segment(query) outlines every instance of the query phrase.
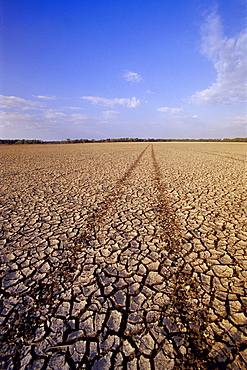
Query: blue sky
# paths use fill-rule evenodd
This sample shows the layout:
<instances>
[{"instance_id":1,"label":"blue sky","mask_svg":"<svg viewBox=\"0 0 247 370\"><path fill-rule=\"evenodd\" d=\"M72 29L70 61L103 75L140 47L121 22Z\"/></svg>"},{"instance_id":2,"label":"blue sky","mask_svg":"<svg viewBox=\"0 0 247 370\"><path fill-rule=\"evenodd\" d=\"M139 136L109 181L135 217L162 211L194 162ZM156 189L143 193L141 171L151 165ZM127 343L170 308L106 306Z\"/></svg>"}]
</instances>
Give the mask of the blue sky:
<instances>
[{"instance_id":1,"label":"blue sky","mask_svg":"<svg viewBox=\"0 0 247 370\"><path fill-rule=\"evenodd\" d=\"M2 29L0 44L0 137L51 140L83 138L91 139L128 137L151 138L207 138L242 137L247 136L246 101L247 57L246 0L179 0L175 1L155 0L71 0L63 1L3 0L0 6Z\"/></svg>"}]
</instances>

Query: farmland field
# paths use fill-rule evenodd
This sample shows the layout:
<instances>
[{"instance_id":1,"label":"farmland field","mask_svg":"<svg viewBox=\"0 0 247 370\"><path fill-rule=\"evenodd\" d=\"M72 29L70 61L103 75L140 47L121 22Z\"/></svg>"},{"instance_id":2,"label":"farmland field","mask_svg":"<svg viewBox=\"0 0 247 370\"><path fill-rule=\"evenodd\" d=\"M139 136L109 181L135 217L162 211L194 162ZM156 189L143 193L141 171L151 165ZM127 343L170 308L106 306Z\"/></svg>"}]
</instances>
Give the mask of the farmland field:
<instances>
[{"instance_id":1,"label":"farmland field","mask_svg":"<svg viewBox=\"0 0 247 370\"><path fill-rule=\"evenodd\" d=\"M172 143L138 143L56 144L1 146L1 216L1 296L0 319L1 326L0 369L118 369L141 370L186 369L247 369L247 222L247 145L243 143Z\"/></svg>"}]
</instances>

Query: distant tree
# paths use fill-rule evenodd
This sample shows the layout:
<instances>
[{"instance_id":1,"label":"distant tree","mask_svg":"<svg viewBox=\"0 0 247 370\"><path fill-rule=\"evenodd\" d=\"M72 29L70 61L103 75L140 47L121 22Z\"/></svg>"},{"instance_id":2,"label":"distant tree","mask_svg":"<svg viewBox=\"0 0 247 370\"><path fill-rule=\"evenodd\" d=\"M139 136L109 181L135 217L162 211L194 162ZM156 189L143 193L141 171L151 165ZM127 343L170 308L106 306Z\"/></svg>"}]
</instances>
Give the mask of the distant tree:
<instances>
[{"instance_id":1,"label":"distant tree","mask_svg":"<svg viewBox=\"0 0 247 370\"><path fill-rule=\"evenodd\" d=\"M40 144L44 143L48 144L71 143L86 143L119 142L175 142L173 141L180 142L247 142L247 137L240 137L231 139L230 138L218 139L202 139L204 138L196 139L187 139L189 138L181 139L167 139L157 138L159 139L149 138L142 139L136 138L111 138L95 140L96 139L72 139L68 138L62 141L45 141L34 139L0 139L0 144Z\"/></svg>"},{"instance_id":2,"label":"distant tree","mask_svg":"<svg viewBox=\"0 0 247 370\"><path fill-rule=\"evenodd\" d=\"M24 144L25 142L25 141L23 138L22 140L18 140L14 143L17 144Z\"/></svg>"}]
</instances>

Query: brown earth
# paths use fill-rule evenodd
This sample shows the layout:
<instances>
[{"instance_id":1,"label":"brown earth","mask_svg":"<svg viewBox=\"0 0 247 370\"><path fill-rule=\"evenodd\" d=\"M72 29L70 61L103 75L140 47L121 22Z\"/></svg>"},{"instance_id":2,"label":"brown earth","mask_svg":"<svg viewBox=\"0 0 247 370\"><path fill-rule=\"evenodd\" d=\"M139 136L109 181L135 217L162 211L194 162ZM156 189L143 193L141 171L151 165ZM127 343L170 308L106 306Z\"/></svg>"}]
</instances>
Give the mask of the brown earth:
<instances>
[{"instance_id":1,"label":"brown earth","mask_svg":"<svg viewBox=\"0 0 247 370\"><path fill-rule=\"evenodd\" d=\"M247 365L247 211L246 161L247 146L243 143L116 143L1 146L1 216L1 245L0 369L115 369L142 370L185 369L246 369Z\"/></svg>"}]
</instances>

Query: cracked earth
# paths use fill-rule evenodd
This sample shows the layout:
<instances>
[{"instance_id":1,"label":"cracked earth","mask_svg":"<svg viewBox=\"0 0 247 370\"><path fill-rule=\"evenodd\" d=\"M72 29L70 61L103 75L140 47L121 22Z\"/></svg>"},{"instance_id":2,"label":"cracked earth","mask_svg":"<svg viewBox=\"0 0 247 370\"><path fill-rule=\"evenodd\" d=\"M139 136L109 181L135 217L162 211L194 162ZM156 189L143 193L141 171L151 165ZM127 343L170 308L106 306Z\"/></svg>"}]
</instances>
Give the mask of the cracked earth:
<instances>
[{"instance_id":1,"label":"cracked earth","mask_svg":"<svg viewBox=\"0 0 247 370\"><path fill-rule=\"evenodd\" d=\"M30 145L1 147L1 245L0 369L94 369L160 370L168 369L247 369L247 258L246 143L127 143L105 144Z\"/></svg>"}]
</instances>

